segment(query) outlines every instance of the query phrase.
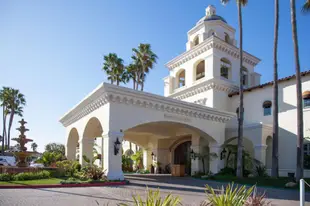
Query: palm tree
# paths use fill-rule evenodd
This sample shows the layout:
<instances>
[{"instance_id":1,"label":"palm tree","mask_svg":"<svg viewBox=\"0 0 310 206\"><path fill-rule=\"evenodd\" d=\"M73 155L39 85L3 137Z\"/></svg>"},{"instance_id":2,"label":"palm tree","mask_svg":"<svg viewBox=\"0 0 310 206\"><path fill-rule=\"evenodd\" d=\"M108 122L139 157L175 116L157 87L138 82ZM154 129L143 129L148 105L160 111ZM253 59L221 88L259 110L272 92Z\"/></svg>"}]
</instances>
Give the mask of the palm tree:
<instances>
[{"instance_id":1,"label":"palm tree","mask_svg":"<svg viewBox=\"0 0 310 206\"><path fill-rule=\"evenodd\" d=\"M115 81L117 86L121 83L119 82L125 82L127 78L123 75L125 75L124 68L123 59L119 58L116 53L110 53L106 56L104 56L104 60L103 69L106 73L108 76L108 81L109 79L112 85Z\"/></svg>"},{"instance_id":2,"label":"palm tree","mask_svg":"<svg viewBox=\"0 0 310 206\"><path fill-rule=\"evenodd\" d=\"M1 91L0 89L0 106L2 106L3 111L3 126L2 143L2 155L4 155L5 147L7 144L7 140L6 125L7 115L9 114L8 105L8 101L9 87L3 87Z\"/></svg>"},{"instance_id":3,"label":"palm tree","mask_svg":"<svg viewBox=\"0 0 310 206\"><path fill-rule=\"evenodd\" d=\"M303 176L303 161L304 157L303 150L303 141L304 137L303 130L303 118L302 101L301 80L300 69L299 54L297 32L296 11L296 9L295 0L290 0L291 14L292 33L293 38L294 54L295 61L296 79L296 83L297 105L297 159L296 176L296 180L299 181Z\"/></svg>"},{"instance_id":4,"label":"palm tree","mask_svg":"<svg viewBox=\"0 0 310 206\"><path fill-rule=\"evenodd\" d=\"M35 142L31 144L31 149L32 147L33 152L36 152L38 146Z\"/></svg>"},{"instance_id":5,"label":"palm tree","mask_svg":"<svg viewBox=\"0 0 310 206\"><path fill-rule=\"evenodd\" d=\"M150 69L152 69L154 66L158 57L157 56L151 49L151 45L149 44L140 44L137 49L135 48L133 48L134 55L135 55L140 64L142 69L141 76L141 91L143 91L144 87L145 77L145 73L148 73ZM139 77L138 78L139 80Z\"/></svg>"},{"instance_id":6,"label":"palm tree","mask_svg":"<svg viewBox=\"0 0 310 206\"><path fill-rule=\"evenodd\" d=\"M305 4L303 5L302 10L305 14L306 13L310 12L310 0L306 0Z\"/></svg>"},{"instance_id":7,"label":"palm tree","mask_svg":"<svg viewBox=\"0 0 310 206\"><path fill-rule=\"evenodd\" d=\"M239 49L240 73L239 98L239 109L240 107L238 114L238 144L237 165L237 170L236 174L239 178L243 177L243 162L242 158L243 148L243 121L244 117L243 96L243 36L242 15L242 6L246 6L248 2L248 0L236 0L238 9L239 30L239 37L240 45ZM221 0L222 4L226 4L231 0Z\"/></svg>"},{"instance_id":8,"label":"palm tree","mask_svg":"<svg viewBox=\"0 0 310 206\"><path fill-rule=\"evenodd\" d=\"M12 124L14 119L14 115L18 115L18 116L22 117L23 111L23 107L26 103L26 101L24 95L21 93L20 93L18 89L9 88L8 101L8 106L10 118L9 116L8 134L8 139L7 144L9 149L10 145L10 137Z\"/></svg>"},{"instance_id":9,"label":"palm tree","mask_svg":"<svg viewBox=\"0 0 310 206\"><path fill-rule=\"evenodd\" d=\"M271 176L276 178L279 176L278 155L278 133L279 129L278 116L278 64L277 60L278 40L279 20L279 0L275 0L275 15L274 36L274 69L273 98L273 129L272 158L272 169Z\"/></svg>"}]
</instances>

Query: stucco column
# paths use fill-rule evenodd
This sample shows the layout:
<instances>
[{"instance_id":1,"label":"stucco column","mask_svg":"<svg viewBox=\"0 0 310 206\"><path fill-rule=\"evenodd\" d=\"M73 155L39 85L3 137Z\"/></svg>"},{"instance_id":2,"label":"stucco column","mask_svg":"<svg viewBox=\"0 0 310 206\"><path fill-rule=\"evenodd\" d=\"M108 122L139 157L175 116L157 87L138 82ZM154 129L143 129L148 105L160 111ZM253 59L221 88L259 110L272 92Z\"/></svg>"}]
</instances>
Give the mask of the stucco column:
<instances>
[{"instance_id":1,"label":"stucco column","mask_svg":"<svg viewBox=\"0 0 310 206\"><path fill-rule=\"evenodd\" d=\"M152 159L151 152L145 149L143 149L143 165L145 170L150 170L150 166L152 163Z\"/></svg>"},{"instance_id":2,"label":"stucco column","mask_svg":"<svg viewBox=\"0 0 310 206\"><path fill-rule=\"evenodd\" d=\"M85 155L91 162L93 158L93 149L94 139L86 137L82 138L84 139L79 140L79 162L81 165L85 165L86 163L83 157Z\"/></svg>"},{"instance_id":3,"label":"stucco column","mask_svg":"<svg viewBox=\"0 0 310 206\"><path fill-rule=\"evenodd\" d=\"M218 173L223 167L224 163L224 160L221 160L220 157L222 149L221 145L217 144L210 144L209 146L210 162L210 171L214 174ZM213 152L218 157L212 157Z\"/></svg>"},{"instance_id":4,"label":"stucco column","mask_svg":"<svg viewBox=\"0 0 310 206\"><path fill-rule=\"evenodd\" d=\"M263 165L266 165L266 153L267 145L255 145L254 147L255 159L260 161Z\"/></svg>"},{"instance_id":5,"label":"stucco column","mask_svg":"<svg viewBox=\"0 0 310 206\"><path fill-rule=\"evenodd\" d=\"M199 146L200 140L200 136L195 134L192 134L192 140L191 151L192 149L194 153L199 154L200 154L200 144ZM201 160L198 158L194 158L196 159L191 159L191 175L194 175L196 173L201 172L200 169L200 164Z\"/></svg>"},{"instance_id":6,"label":"stucco column","mask_svg":"<svg viewBox=\"0 0 310 206\"><path fill-rule=\"evenodd\" d=\"M121 146L122 144L120 144L118 153L115 156L115 143L117 140L117 138L120 143L122 143L123 138L124 134L122 132L110 131L107 133L103 134L104 141L103 145L104 149L103 148L104 155L103 153L104 159L104 167L105 173L109 181L110 180L124 180L124 177L122 169L122 164L121 160L122 156Z\"/></svg>"}]
</instances>

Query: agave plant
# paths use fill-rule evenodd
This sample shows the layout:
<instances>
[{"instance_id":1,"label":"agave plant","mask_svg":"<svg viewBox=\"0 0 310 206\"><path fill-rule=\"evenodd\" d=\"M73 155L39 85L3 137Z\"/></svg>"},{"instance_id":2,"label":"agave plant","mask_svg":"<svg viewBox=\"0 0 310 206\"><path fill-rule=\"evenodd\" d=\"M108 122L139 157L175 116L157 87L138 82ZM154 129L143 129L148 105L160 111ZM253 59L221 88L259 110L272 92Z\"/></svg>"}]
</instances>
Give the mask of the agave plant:
<instances>
[{"instance_id":1,"label":"agave plant","mask_svg":"<svg viewBox=\"0 0 310 206\"><path fill-rule=\"evenodd\" d=\"M257 193L257 188L255 188L251 196L249 197L248 198L245 203L244 206L267 206L271 205L271 202L266 200L266 196L265 193L261 194L261 195Z\"/></svg>"},{"instance_id":2,"label":"agave plant","mask_svg":"<svg viewBox=\"0 0 310 206\"><path fill-rule=\"evenodd\" d=\"M238 187L234 187L234 186L233 182L232 184L228 184L224 190L224 187L222 187L220 195L219 193L218 195L213 188L206 184L207 200L201 203L201 206L243 206L248 199L251 195L255 187L256 186L253 186L247 189L245 186Z\"/></svg>"},{"instance_id":3,"label":"agave plant","mask_svg":"<svg viewBox=\"0 0 310 206\"><path fill-rule=\"evenodd\" d=\"M179 197L175 197L170 194L163 198L160 195L160 191L159 189L155 191L147 189L147 196L145 200L142 199L140 195L133 196L133 205L136 206L174 206L181 205L181 201ZM129 206L129 205L124 203L120 203L119 206Z\"/></svg>"}]
</instances>

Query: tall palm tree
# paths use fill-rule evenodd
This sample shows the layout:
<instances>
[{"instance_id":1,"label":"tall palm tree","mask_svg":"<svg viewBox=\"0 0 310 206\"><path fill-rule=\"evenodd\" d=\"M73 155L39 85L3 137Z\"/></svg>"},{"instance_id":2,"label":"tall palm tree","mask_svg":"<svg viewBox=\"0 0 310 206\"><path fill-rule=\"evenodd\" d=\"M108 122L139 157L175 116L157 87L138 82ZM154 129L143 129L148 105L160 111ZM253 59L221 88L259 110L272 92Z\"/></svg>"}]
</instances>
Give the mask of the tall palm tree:
<instances>
[{"instance_id":1,"label":"tall palm tree","mask_svg":"<svg viewBox=\"0 0 310 206\"><path fill-rule=\"evenodd\" d=\"M122 82L125 82L126 80L124 70L125 72L125 68L123 63L123 59L119 58L116 53L109 53L108 55L104 56L104 60L103 69L106 73L108 76L108 81L109 79L112 85L115 81L117 86L118 85Z\"/></svg>"},{"instance_id":2,"label":"tall palm tree","mask_svg":"<svg viewBox=\"0 0 310 206\"><path fill-rule=\"evenodd\" d=\"M0 106L2 107L3 111L2 110L3 116L3 125L2 142L2 155L4 155L5 147L7 144L7 138L6 125L7 115L9 114L8 105L8 101L9 87L3 87L0 91Z\"/></svg>"},{"instance_id":3,"label":"tall palm tree","mask_svg":"<svg viewBox=\"0 0 310 206\"><path fill-rule=\"evenodd\" d=\"M239 31L239 39L240 43L239 50L239 54L240 68L239 73L240 77L239 94L239 109L240 107L238 114L238 144L237 163L237 171L236 173L239 178L243 177L243 161L242 157L243 149L243 123L244 117L243 96L243 35L242 14L242 6L246 6L248 2L248 0L236 0L237 4L238 11ZM221 0L222 5L223 4L227 4L230 0Z\"/></svg>"},{"instance_id":4,"label":"tall palm tree","mask_svg":"<svg viewBox=\"0 0 310 206\"><path fill-rule=\"evenodd\" d=\"M10 138L11 130L15 114L21 117L22 117L23 113L23 107L26 103L25 96L21 93L20 93L18 89L9 88L8 100L9 118L8 133L8 137L7 144L9 149L10 147Z\"/></svg>"},{"instance_id":5,"label":"tall palm tree","mask_svg":"<svg viewBox=\"0 0 310 206\"><path fill-rule=\"evenodd\" d=\"M139 48L133 48L133 51L140 64L142 69L141 76L141 91L143 91L144 87L145 77L145 73L148 73L150 69L152 69L157 60L158 57L157 56L151 49L151 45L149 44L141 44L137 47Z\"/></svg>"},{"instance_id":6,"label":"tall palm tree","mask_svg":"<svg viewBox=\"0 0 310 206\"><path fill-rule=\"evenodd\" d=\"M279 175L278 154L278 133L279 129L278 116L278 63L277 58L278 52L277 54L278 48L278 40L279 20L279 0L274 0L275 6L275 15L274 36L274 67L273 98L273 133L272 154L272 167L271 176L277 178Z\"/></svg>"},{"instance_id":7,"label":"tall palm tree","mask_svg":"<svg viewBox=\"0 0 310 206\"><path fill-rule=\"evenodd\" d=\"M133 89L136 90L136 86L138 82L137 77L138 77L137 73L139 68L138 68L136 64L132 63L130 64L126 67L129 79L132 79L133 83Z\"/></svg>"},{"instance_id":8,"label":"tall palm tree","mask_svg":"<svg viewBox=\"0 0 310 206\"><path fill-rule=\"evenodd\" d=\"M291 17L292 31L294 51L295 64L296 78L296 83L297 105L297 155L296 176L296 180L299 181L303 176L303 161L304 157L303 150L303 141L304 137L303 126L303 120L302 99L301 83L300 66L299 57L298 40L296 14L296 7L295 0L290 0L291 13Z\"/></svg>"},{"instance_id":9,"label":"tall palm tree","mask_svg":"<svg viewBox=\"0 0 310 206\"><path fill-rule=\"evenodd\" d=\"M35 142L31 144L31 149L32 147L33 152L36 152L38 146Z\"/></svg>"},{"instance_id":10,"label":"tall palm tree","mask_svg":"<svg viewBox=\"0 0 310 206\"><path fill-rule=\"evenodd\" d=\"M306 13L310 12L310 0L306 0L306 1L303 6L302 9L303 12Z\"/></svg>"}]
</instances>

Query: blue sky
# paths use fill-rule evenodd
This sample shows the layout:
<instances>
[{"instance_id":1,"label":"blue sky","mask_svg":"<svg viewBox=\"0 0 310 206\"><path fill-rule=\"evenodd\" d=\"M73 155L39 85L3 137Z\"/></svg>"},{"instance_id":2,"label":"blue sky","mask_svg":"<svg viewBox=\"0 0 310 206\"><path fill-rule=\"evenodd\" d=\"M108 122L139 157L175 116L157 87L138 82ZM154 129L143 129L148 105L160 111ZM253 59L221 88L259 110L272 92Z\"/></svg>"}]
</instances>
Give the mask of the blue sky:
<instances>
[{"instance_id":1,"label":"blue sky","mask_svg":"<svg viewBox=\"0 0 310 206\"><path fill-rule=\"evenodd\" d=\"M217 9L217 14L223 16L236 30L238 25L237 8L234 0L227 6L220 5L219 0L171 1L163 0L152 1L138 0L95 0L91 1L73 0L58 0L48 1L32 0L26 1L2 0L0 4L0 86L9 86L20 89L27 97L27 105L24 112L24 117L28 123L28 137L34 139L39 146L39 151L43 151L46 144L50 142L65 143L65 130L59 122L61 116L90 92L101 82L106 81L106 75L101 71L103 55L113 51L125 60L126 64L130 63L131 49L141 43L151 43L154 52L159 56L158 65L148 74L145 91L163 95L163 85L162 78L168 75L168 71L163 65L172 58L185 51L185 44L187 40L187 31L192 28L199 19L205 15L205 8L212 3ZM244 10L244 49L263 60L255 69L262 74L262 82L272 81L273 61L273 1L267 0L254 1L250 0L248 5ZM295 73L290 18L289 1L281 1L280 12L279 65L280 78ZM309 46L309 21L310 15L306 16L298 13L298 26L300 49L300 58L302 70L310 69ZM298 11L304 1L300 0L296 2ZM13 129L17 127L16 120ZM13 136L17 134L14 129ZM0 126L2 132L2 122Z\"/></svg>"}]
</instances>

